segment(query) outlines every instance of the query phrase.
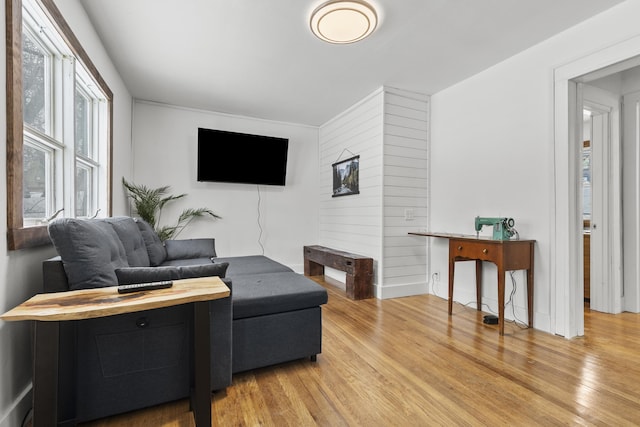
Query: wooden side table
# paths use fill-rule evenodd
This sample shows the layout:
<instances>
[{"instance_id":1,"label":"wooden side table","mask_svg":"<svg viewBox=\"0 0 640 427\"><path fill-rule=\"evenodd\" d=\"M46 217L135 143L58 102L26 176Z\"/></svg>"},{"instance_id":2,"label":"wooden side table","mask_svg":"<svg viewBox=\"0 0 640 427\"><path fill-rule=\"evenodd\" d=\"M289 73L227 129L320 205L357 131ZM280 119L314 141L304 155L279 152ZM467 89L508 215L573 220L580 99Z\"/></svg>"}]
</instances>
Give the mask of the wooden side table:
<instances>
[{"instance_id":1,"label":"wooden side table","mask_svg":"<svg viewBox=\"0 0 640 427\"><path fill-rule=\"evenodd\" d=\"M477 310L481 312L482 298L482 261L494 262L498 270L498 322L500 335L504 335L504 315L505 275L506 271L527 270L527 298L528 320L529 327L533 327L533 301L534 279L534 246L535 240L494 240L486 238L481 238L471 235L459 235L447 233L411 232L411 235L446 238L449 240L449 285L448 308L449 315L452 315L455 262L475 260L476 264L476 282Z\"/></svg>"},{"instance_id":2,"label":"wooden side table","mask_svg":"<svg viewBox=\"0 0 640 427\"><path fill-rule=\"evenodd\" d=\"M196 426L205 427L211 426L210 347L210 330L209 301L227 297L231 294L228 288L217 276L191 279L176 280L171 288L122 294L118 294L116 286L112 287L54 293L38 294L4 314L0 318L7 321L35 320L33 390L33 425L46 427L58 425L57 407L59 336L59 323L64 321L88 319L128 313L190 303L194 305L194 331L193 354L194 371L192 381L191 409L193 410Z\"/></svg>"}]
</instances>

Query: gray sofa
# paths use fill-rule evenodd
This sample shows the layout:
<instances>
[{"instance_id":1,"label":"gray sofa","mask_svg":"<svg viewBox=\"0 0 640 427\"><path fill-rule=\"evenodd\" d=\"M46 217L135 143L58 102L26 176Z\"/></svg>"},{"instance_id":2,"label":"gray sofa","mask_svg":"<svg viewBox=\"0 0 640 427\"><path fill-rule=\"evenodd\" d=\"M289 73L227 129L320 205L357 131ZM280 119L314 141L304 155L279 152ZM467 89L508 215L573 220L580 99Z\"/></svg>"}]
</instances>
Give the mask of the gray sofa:
<instances>
[{"instance_id":1,"label":"gray sofa","mask_svg":"<svg viewBox=\"0 0 640 427\"><path fill-rule=\"evenodd\" d=\"M321 351L321 305L327 302L327 293L324 288L287 267L264 256L217 257L214 239L169 240L162 243L147 222L126 216L91 220L61 219L49 224L49 234L60 256L43 261L43 292L55 292L120 284L219 275L231 289L231 297L210 302L211 328L211 390L220 390L231 385L233 373L249 370L307 357L313 360ZM183 398L189 395L191 316L190 306L185 305L148 311L74 322L64 322L61 326L59 369L59 419L62 424L73 424Z\"/></svg>"}]
</instances>

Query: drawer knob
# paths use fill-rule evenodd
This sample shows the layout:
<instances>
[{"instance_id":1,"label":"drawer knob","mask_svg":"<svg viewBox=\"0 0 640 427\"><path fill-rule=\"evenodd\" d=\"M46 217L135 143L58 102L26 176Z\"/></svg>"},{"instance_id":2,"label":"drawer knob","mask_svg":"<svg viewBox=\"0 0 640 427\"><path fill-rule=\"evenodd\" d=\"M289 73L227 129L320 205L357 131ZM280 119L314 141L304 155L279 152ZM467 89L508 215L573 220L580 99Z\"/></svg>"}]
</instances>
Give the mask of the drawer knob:
<instances>
[{"instance_id":1,"label":"drawer knob","mask_svg":"<svg viewBox=\"0 0 640 427\"><path fill-rule=\"evenodd\" d=\"M458 250L460 251L464 248L462 246L458 246Z\"/></svg>"},{"instance_id":2,"label":"drawer knob","mask_svg":"<svg viewBox=\"0 0 640 427\"><path fill-rule=\"evenodd\" d=\"M485 254L489 253L488 252L488 248L487 250L486 248L481 251Z\"/></svg>"}]
</instances>

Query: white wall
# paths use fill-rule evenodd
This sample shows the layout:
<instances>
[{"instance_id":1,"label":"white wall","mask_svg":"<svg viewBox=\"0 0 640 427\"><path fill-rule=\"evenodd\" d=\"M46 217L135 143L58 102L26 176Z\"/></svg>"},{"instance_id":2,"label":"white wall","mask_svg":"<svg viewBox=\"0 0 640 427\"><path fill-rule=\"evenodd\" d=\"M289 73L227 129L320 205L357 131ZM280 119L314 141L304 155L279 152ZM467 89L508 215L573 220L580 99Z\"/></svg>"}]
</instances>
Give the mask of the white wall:
<instances>
[{"instance_id":1,"label":"white wall","mask_svg":"<svg viewBox=\"0 0 640 427\"><path fill-rule=\"evenodd\" d=\"M555 289L551 289L553 228L555 218L554 159L554 69L613 44L626 40L640 33L636 18L640 15L640 3L628 1L458 84L432 96L431 226L434 230L467 233L474 233L473 216L513 216L522 238L536 239L534 318L535 327L547 331L555 331ZM475 300L472 263L463 263L456 266L455 300L465 303ZM447 272L447 242L432 239L432 271ZM485 268L484 300L497 312L495 281L496 268ZM526 320L524 274L520 272L515 275L518 286L515 299L517 318ZM440 295L444 296L446 287L442 285ZM556 286L569 287L565 282ZM507 316L512 317L508 307Z\"/></svg>"},{"instance_id":2,"label":"white wall","mask_svg":"<svg viewBox=\"0 0 640 427\"><path fill-rule=\"evenodd\" d=\"M130 175L131 97L93 30L78 0L57 0L57 4L67 21L114 94L114 176L117 182L122 175ZM30 406L31 372L31 355L30 326L28 322L0 322L0 406L0 427L18 427ZM0 311L4 312L19 304L41 290L42 286L41 261L55 255L55 251L50 247L12 251L7 250L6 237L7 227L5 190L0 198L0 272ZM125 201L122 190L115 187L114 202L114 213L122 215ZM0 120L0 153L6 153L6 120ZM0 188L6 188L6 156L0 155ZM0 88L0 117L6 117L5 87L3 84ZM6 73L4 65L0 70L0 80L6 81ZM0 63L5 64L5 49L0 51ZM5 35L5 18L0 23L0 32ZM4 1L0 7L4 18Z\"/></svg>"},{"instance_id":3,"label":"white wall","mask_svg":"<svg viewBox=\"0 0 640 427\"><path fill-rule=\"evenodd\" d=\"M319 223L319 244L335 249L351 252L370 257L374 259L374 285L377 289L380 279L380 261L382 257L382 237L383 133L384 90L381 88L358 103L321 126L319 132L319 164L320 190L316 198L320 202ZM336 197L332 197L332 164L359 154L359 194Z\"/></svg>"},{"instance_id":4,"label":"white wall","mask_svg":"<svg viewBox=\"0 0 640 427\"><path fill-rule=\"evenodd\" d=\"M202 219L193 221L178 238L215 237L218 256L230 256L260 254L262 250L258 242L260 234L258 222L258 185L198 182L196 177L197 143L197 127L288 138L289 145L286 186L260 186L261 210L259 216L263 232L261 240L266 255L289 266L299 272L303 271L303 246L317 243L318 205L317 201L318 183L318 130L313 127L257 119L140 101L134 104L134 182L152 187L170 185L172 194L188 193L186 198L167 205L161 223L170 223L182 209L189 207L208 207L221 216L221 220ZM220 158L213 161L225 162L242 160Z\"/></svg>"}]
</instances>

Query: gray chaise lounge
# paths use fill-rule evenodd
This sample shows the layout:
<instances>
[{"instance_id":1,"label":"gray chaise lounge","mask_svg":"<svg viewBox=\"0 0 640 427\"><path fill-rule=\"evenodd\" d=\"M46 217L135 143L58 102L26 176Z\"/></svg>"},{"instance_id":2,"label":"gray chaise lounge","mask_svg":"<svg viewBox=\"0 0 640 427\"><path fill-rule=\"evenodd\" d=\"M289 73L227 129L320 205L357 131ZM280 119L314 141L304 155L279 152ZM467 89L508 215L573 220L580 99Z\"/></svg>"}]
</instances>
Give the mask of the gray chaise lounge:
<instances>
[{"instance_id":1,"label":"gray chaise lounge","mask_svg":"<svg viewBox=\"0 0 640 427\"><path fill-rule=\"evenodd\" d=\"M212 344L212 390L219 390L231 385L232 373L244 371L307 357L313 360L321 351L321 305L327 302L327 293L324 288L287 267L264 256L217 258L213 239L172 240L162 243L147 223L126 216L94 220L61 219L50 224L50 235L60 256L43 262L44 293L124 283L214 275L221 276L231 289L232 297L211 302ZM183 398L189 395L190 326L191 318L189 305L76 322L65 322L61 331L59 374L59 421L73 424Z\"/></svg>"}]
</instances>

